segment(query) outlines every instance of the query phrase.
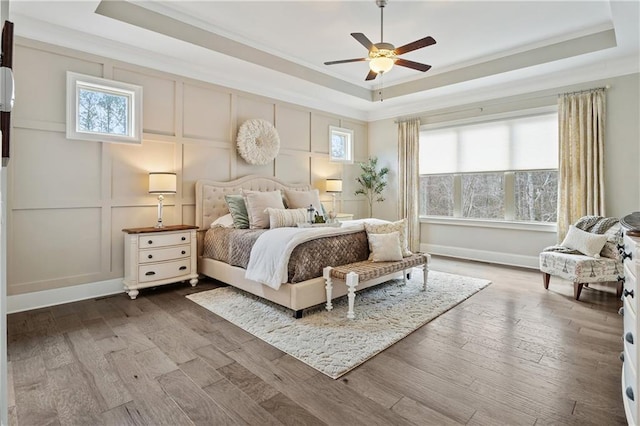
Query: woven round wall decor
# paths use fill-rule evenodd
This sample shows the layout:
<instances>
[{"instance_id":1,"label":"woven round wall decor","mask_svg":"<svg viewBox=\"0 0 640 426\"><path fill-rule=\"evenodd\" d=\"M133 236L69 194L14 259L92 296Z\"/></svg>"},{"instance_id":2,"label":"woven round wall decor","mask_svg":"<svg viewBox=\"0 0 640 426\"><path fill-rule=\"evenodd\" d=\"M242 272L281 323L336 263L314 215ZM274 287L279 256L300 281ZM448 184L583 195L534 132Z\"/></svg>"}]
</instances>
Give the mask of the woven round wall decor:
<instances>
[{"instance_id":1,"label":"woven round wall decor","mask_svg":"<svg viewBox=\"0 0 640 426\"><path fill-rule=\"evenodd\" d=\"M272 161L278 155L280 144L279 136L274 126L266 120L260 119L251 119L244 122L239 128L237 138L237 145L239 154L247 163L255 165L263 165Z\"/></svg>"}]
</instances>

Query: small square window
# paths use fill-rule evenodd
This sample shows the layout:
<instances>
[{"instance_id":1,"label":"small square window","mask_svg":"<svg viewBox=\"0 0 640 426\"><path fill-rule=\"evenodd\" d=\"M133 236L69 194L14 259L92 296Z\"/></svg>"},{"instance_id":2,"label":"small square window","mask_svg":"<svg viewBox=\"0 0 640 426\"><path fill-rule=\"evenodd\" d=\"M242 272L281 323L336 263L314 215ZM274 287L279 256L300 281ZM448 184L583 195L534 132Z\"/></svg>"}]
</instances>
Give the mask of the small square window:
<instances>
[{"instance_id":1,"label":"small square window","mask_svg":"<svg viewBox=\"0 0 640 426\"><path fill-rule=\"evenodd\" d=\"M67 71L67 138L85 140L109 142L142 143L142 87L135 85L75 73Z\"/></svg>"},{"instance_id":2,"label":"small square window","mask_svg":"<svg viewBox=\"0 0 640 426\"><path fill-rule=\"evenodd\" d=\"M333 126L329 126L330 134L329 146L330 156L330 161L335 162L353 163L353 138L354 132L350 129L341 128Z\"/></svg>"}]
</instances>

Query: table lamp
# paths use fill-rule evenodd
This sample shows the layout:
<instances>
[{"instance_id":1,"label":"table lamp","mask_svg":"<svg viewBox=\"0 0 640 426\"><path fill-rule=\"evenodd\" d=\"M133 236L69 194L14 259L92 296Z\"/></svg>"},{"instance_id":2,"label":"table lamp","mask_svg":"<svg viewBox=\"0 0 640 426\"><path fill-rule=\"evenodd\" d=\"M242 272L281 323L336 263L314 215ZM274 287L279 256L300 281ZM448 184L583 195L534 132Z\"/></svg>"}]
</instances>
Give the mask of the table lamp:
<instances>
[{"instance_id":1,"label":"table lamp","mask_svg":"<svg viewBox=\"0 0 640 426\"><path fill-rule=\"evenodd\" d=\"M151 172L149 175L149 193L154 194L158 194L158 221L154 228L163 228L164 226L162 219L163 202L164 198L163 194L175 194L177 181L175 173L157 172Z\"/></svg>"},{"instance_id":2,"label":"table lamp","mask_svg":"<svg viewBox=\"0 0 640 426\"><path fill-rule=\"evenodd\" d=\"M342 192L342 179L326 179L326 192L331 193L332 197L332 211L336 214L336 194Z\"/></svg>"}]
</instances>

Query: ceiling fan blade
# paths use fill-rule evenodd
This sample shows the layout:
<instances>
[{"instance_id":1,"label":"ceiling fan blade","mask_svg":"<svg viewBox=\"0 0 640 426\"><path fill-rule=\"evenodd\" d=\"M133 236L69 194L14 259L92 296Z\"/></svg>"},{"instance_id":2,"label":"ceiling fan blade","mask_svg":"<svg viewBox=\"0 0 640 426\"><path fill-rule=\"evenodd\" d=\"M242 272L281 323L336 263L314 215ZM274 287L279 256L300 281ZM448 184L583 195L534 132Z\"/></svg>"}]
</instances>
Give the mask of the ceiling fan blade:
<instances>
[{"instance_id":1,"label":"ceiling fan blade","mask_svg":"<svg viewBox=\"0 0 640 426\"><path fill-rule=\"evenodd\" d=\"M353 37L364 46L367 50L371 52L371 51L375 52L378 51L377 47L362 33L351 33L352 38Z\"/></svg>"},{"instance_id":2,"label":"ceiling fan blade","mask_svg":"<svg viewBox=\"0 0 640 426\"><path fill-rule=\"evenodd\" d=\"M355 62L365 61L367 59L365 58L357 58L353 59L349 59L333 61L326 62L323 64L327 65L330 65L346 63Z\"/></svg>"},{"instance_id":3,"label":"ceiling fan blade","mask_svg":"<svg viewBox=\"0 0 640 426\"><path fill-rule=\"evenodd\" d=\"M395 65L397 65L413 69L424 72L428 71L431 67L431 65L428 65L408 60L400 58L399 58L395 60Z\"/></svg>"},{"instance_id":4,"label":"ceiling fan blade","mask_svg":"<svg viewBox=\"0 0 640 426\"><path fill-rule=\"evenodd\" d=\"M377 76L378 75L377 73L373 71L369 71L369 72L366 77L365 80L366 81L374 80Z\"/></svg>"},{"instance_id":5,"label":"ceiling fan blade","mask_svg":"<svg viewBox=\"0 0 640 426\"><path fill-rule=\"evenodd\" d=\"M419 49L425 47L436 44L436 41L430 36L424 38L402 46L395 49L395 54L398 55Z\"/></svg>"}]
</instances>

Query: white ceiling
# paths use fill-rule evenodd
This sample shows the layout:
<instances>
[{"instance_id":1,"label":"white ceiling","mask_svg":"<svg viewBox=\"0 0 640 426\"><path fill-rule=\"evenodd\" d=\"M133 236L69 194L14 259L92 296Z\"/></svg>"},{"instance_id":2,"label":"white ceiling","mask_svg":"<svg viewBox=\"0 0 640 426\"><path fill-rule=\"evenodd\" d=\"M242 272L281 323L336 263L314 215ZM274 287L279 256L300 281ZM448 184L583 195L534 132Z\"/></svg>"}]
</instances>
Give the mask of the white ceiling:
<instances>
[{"instance_id":1,"label":"white ceiling","mask_svg":"<svg viewBox=\"0 0 640 426\"><path fill-rule=\"evenodd\" d=\"M163 1L129 2L108 0L62 1L10 0L10 19L14 21L16 35L65 46L280 99L364 119L374 119L404 115L428 109L427 105L446 106L464 98L468 101L474 96L505 95L600 79L639 71L640 9L638 1L412 1L390 0L384 11L384 39L397 47L429 35L436 39L437 44L401 56L407 59L432 65L432 69L425 73L397 66L372 82L364 82L369 66L364 62L325 66L324 61L365 57L367 50L349 35L353 32L363 32L373 43L380 42L380 11L374 1Z\"/></svg>"}]
</instances>

